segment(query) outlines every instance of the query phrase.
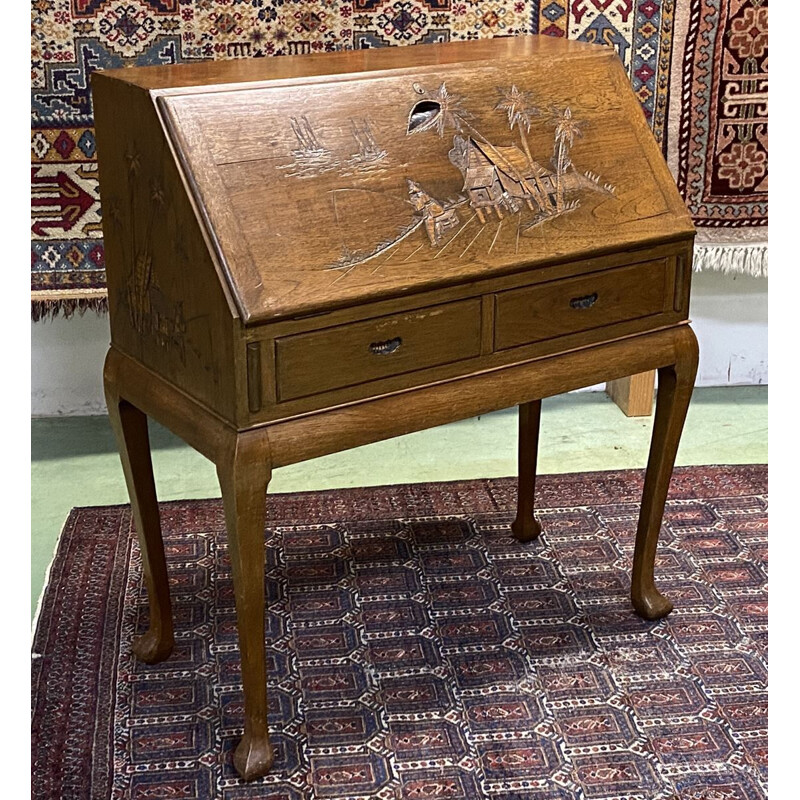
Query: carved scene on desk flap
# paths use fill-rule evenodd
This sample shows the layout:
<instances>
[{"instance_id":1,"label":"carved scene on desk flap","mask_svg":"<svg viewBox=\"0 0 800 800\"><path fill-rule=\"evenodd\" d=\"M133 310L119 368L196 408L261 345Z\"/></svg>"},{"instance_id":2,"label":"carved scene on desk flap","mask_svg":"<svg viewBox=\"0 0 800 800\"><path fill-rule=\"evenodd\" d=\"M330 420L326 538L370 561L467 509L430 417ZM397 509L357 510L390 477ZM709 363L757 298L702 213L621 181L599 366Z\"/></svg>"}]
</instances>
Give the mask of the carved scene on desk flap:
<instances>
[{"instance_id":1,"label":"carved scene on desk flap","mask_svg":"<svg viewBox=\"0 0 800 800\"><path fill-rule=\"evenodd\" d=\"M385 167L383 162L387 155L387 151L381 148L376 140L373 130L373 122L367 117L349 119L353 146L347 157L343 159L331 149L327 147L307 115L290 116L290 124L298 146L291 151L293 161L280 167L288 176L300 178L312 178L329 171L337 170L341 176L348 176L355 173L366 173Z\"/></svg>"},{"instance_id":2,"label":"carved scene on desk flap","mask_svg":"<svg viewBox=\"0 0 800 800\"><path fill-rule=\"evenodd\" d=\"M509 134L504 141L493 141L481 132L481 124L459 96L450 92L444 82L431 92L416 82L412 87L416 96L409 107L405 136L453 136L448 158L454 174L454 190L445 197L440 182L435 186L426 185L426 175L413 175L413 164L402 165L407 171L403 186L392 191L358 184L341 186L327 191L341 243L339 259L324 268L338 272L335 283L365 264L373 275L389 263L403 263L431 252L433 262L445 253L458 259L490 255L495 248L524 252L524 242L537 228L578 208L587 192L614 195L615 187L593 172L580 170L572 161L570 153L575 141L584 135L584 122L573 116L570 106L538 108L529 94L515 85L499 90L492 112L507 118ZM342 178L387 166L387 151L378 144L371 119L350 120L355 151L347 158L328 149L307 114L289 120L299 148L292 150L293 162L280 168L296 178L314 177L333 170ZM533 120L545 127L552 131L552 152L533 154L529 140ZM369 225L355 225L361 241L354 241L353 220L369 220ZM365 242L365 232L382 229L387 232Z\"/></svg>"}]
</instances>

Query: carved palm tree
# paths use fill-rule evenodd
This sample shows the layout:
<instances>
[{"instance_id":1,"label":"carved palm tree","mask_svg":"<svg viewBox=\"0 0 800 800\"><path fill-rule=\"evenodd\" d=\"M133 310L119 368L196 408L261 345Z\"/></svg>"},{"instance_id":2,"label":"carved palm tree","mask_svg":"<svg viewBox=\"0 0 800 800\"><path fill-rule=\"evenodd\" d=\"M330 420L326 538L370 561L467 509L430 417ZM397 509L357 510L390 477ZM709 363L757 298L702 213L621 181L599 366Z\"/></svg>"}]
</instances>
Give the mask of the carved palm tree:
<instances>
[{"instance_id":1,"label":"carved palm tree","mask_svg":"<svg viewBox=\"0 0 800 800\"><path fill-rule=\"evenodd\" d=\"M536 164L531 154L526 134L530 132L531 117L540 115L541 111L530 103L529 94L519 90L514 84L510 88L501 92L501 99L495 107L496 110L506 111L508 117L509 125L512 132L516 126L519 131L521 142L530 167L537 194L537 201L542 209L552 213L553 205L537 174Z\"/></svg>"},{"instance_id":2,"label":"carved palm tree","mask_svg":"<svg viewBox=\"0 0 800 800\"><path fill-rule=\"evenodd\" d=\"M579 138L582 134L580 123L572 118L571 108L567 107L562 110L555 110L554 115L556 124L554 164L556 171L556 211L561 212L564 208L564 193L563 176L571 164L569 150L574 142L575 138Z\"/></svg>"}]
</instances>

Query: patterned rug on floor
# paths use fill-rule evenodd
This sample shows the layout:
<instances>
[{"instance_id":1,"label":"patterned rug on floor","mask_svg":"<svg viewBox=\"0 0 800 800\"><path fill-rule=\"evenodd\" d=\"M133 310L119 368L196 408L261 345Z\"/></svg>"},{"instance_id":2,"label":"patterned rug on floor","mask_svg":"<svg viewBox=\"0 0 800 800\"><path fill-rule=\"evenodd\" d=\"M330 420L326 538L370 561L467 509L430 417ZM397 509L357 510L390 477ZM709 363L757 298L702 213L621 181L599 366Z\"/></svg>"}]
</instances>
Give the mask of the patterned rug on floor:
<instances>
[{"instance_id":1,"label":"patterned rug on floor","mask_svg":"<svg viewBox=\"0 0 800 800\"><path fill-rule=\"evenodd\" d=\"M538 542L520 545L510 535L516 492L512 478L269 496L266 534L270 727L278 756L272 773L251 785L238 781L230 759L244 722L231 576L219 500L174 502L161 505L176 618L176 649L169 660L153 667L134 662L129 642L147 627L147 607L129 509L125 506L74 509L65 525L44 597L34 641L33 795L37 800L151 798L298 800L376 798L428 798L748 800L767 797L767 470L765 466L679 468L673 478L656 569L657 582L676 605L668 619L649 624L634 616L628 600L628 578L643 476L640 470L544 476L536 492L544 531Z\"/></svg>"},{"instance_id":2,"label":"patterned rug on floor","mask_svg":"<svg viewBox=\"0 0 800 800\"><path fill-rule=\"evenodd\" d=\"M216 59L249 58L465 40L536 33L607 45L617 50L655 136L667 152L667 133L672 147L670 161L697 226L713 246L697 249L696 267L736 270L758 275L766 271L767 71L767 0L533 0L359 0L294 3L273 0L32 0L31 111L32 316L36 319L106 306L105 270L90 81L93 70L135 65L155 65Z\"/></svg>"}]
</instances>

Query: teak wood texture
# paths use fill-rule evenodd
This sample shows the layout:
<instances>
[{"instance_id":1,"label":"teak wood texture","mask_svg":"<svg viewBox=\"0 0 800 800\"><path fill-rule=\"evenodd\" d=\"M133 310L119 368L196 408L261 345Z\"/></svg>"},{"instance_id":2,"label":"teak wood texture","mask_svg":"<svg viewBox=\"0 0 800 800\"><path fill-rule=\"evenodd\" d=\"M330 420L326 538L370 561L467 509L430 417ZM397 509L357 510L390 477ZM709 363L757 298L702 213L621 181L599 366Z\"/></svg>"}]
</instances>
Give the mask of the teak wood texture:
<instances>
[{"instance_id":1,"label":"teak wood texture","mask_svg":"<svg viewBox=\"0 0 800 800\"><path fill-rule=\"evenodd\" d=\"M234 765L246 780L265 774L274 760L268 733L264 635L264 497L273 468L504 407L519 405L519 511L511 529L521 545L539 536L534 497L541 397L657 369L660 387L634 559L631 595L636 612L653 620L672 608L654 585L653 564L665 498L697 365L697 343L687 323L694 230L615 53L608 48L542 37L520 38L313 56L106 71L93 76L112 336L105 372L106 393L140 539L151 609L150 628L134 649L148 663L168 657L174 643L169 593L145 418L156 417L215 463L222 489L235 586L246 722Z\"/></svg>"},{"instance_id":2,"label":"teak wood texture","mask_svg":"<svg viewBox=\"0 0 800 800\"><path fill-rule=\"evenodd\" d=\"M653 409L653 403L655 388L655 371L651 371L630 376L607 383L605 390L608 395L620 408L626 416L651 416Z\"/></svg>"}]
</instances>

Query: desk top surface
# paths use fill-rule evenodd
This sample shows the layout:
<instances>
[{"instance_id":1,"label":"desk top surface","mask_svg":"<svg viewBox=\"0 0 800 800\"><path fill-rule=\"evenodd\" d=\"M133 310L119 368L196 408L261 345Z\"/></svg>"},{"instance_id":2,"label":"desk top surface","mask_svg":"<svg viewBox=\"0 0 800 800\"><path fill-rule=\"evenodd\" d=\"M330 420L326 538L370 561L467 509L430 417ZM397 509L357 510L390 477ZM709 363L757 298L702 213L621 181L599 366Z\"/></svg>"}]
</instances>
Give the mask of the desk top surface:
<instances>
[{"instance_id":1,"label":"desk top surface","mask_svg":"<svg viewBox=\"0 0 800 800\"><path fill-rule=\"evenodd\" d=\"M538 266L690 236L694 229L617 56L607 48L541 37L520 38L318 56L109 71L105 75L153 92L243 319L252 324L458 284Z\"/></svg>"}]
</instances>

